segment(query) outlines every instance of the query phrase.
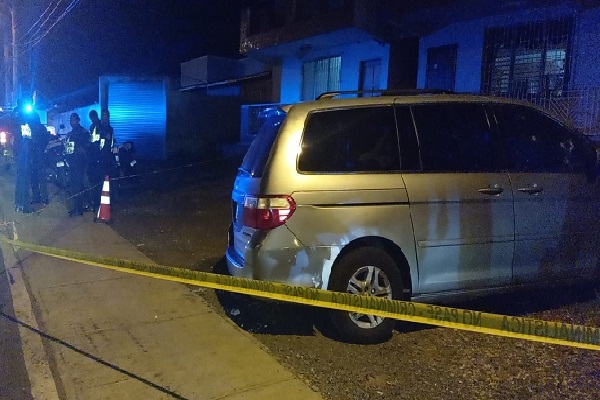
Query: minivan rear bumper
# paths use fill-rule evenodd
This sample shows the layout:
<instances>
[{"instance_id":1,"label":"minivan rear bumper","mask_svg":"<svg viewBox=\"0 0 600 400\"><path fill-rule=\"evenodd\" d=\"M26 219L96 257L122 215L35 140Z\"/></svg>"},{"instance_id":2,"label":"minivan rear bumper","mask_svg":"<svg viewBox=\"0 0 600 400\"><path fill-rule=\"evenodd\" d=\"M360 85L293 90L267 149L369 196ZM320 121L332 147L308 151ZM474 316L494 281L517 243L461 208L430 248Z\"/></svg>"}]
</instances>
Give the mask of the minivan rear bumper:
<instances>
[{"instance_id":1,"label":"minivan rear bumper","mask_svg":"<svg viewBox=\"0 0 600 400\"><path fill-rule=\"evenodd\" d=\"M247 246L242 255L233 245L228 246L226 253L226 260L229 273L233 276L259 280L277 282L295 286L323 288L327 283L333 260L333 254L339 253L339 249L333 249L328 246L323 247L319 246L305 247L306 246L290 247L275 246L270 248L264 240L258 246Z\"/></svg>"},{"instance_id":2,"label":"minivan rear bumper","mask_svg":"<svg viewBox=\"0 0 600 400\"><path fill-rule=\"evenodd\" d=\"M229 273L233 276L239 276L246 277L243 272L244 268L244 260L240 257L232 246L229 246L225 254Z\"/></svg>"},{"instance_id":3,"label":"minivan rear bumper","mask_svg":"<svg viewBox=\"0 0 600 400\"><path fill-rule=\"evenodd\" d=\"M255 249L246 251L245 258L243 260L233 247L228 247L226 254L227 265L229 273L233 276L259 280L277 282L296 286L311 287L318 287L321 280L321 276L322 264L309 267L304 249L280 249L267 251Z\"/></svg>"}]
</instances>

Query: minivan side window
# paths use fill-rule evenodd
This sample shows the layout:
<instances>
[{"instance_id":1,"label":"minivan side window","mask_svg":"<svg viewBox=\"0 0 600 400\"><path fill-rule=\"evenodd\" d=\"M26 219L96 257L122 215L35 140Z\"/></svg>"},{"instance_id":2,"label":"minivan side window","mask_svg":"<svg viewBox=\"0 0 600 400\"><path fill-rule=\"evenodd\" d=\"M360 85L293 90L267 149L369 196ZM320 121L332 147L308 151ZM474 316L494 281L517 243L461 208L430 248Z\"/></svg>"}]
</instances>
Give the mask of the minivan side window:
<instances>
[{"instance_id":1,"label":"minivan side window","mask_svg":"<svg viewBox=\"0 0 600 400\"><path fill-rule=\"evenodd\" d=\"M305 172L375 172L400 170L400 160L393 106L376 106L374 107L360 107L311 112L308 116L304 130L301 153L298 162L298 170Z\"/></svg>"},{"instance_id":2,"label":"minivan side window","mask_svg":"<svg viewBox=\"0 0 600 400\"><path fill-rule=\"evenodd\" d=\"M412 106L424 172L492 172L497 170L497 138L492 134L484 105L478 104L469 104L448 103L444 104L429 104Z\"/></svg>"},{"instance_id":3,"label":"minivan side window","mask_svg":"<svg viewBox=\"0 0 600 400\"><path fill-rule=\"evenodd\" d=\"M506 153L507 169L511 171L522 172L543 172L558 173L578 171L584 167L577 156L581 146L580 141L575 138L568 129L557 121L539 111L529 107L510 105L494 105L494 111L498 124L500 135L503 140Z\"/></svg>"}]
</instances>

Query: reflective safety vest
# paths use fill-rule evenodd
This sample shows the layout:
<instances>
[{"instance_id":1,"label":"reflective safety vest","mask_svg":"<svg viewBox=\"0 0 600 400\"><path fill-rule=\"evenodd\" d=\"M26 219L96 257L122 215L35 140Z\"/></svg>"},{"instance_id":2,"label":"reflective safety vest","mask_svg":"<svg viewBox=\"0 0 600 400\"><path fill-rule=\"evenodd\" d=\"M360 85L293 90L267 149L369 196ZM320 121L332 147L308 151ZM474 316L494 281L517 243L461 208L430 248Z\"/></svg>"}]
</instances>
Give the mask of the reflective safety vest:
<instances>
[{"instance_id":1,"label":"reflective safety vest","mask_svg":"<svg viewBox=\"0 0 600 400\"><path fill-rule=\"evenodd\" d=\"M32 135L32 131L30 126L28 125L30 124L23 124L25 125L21 125L21 136L24 138L31 139Z\"/></svg>"},{"instance_id":2,"label":"reflective safety vest","mask_svg":"<svg viewBox=\"0 0 600 400\"><path fill-rule=\"evenodd\" d=\"M104 139L100 139L100 141L99 147L101 151L104 147L106 140ZM110 146L111 150L114 145L114 137L111 137Z\"/></svg>"},{"instance_id":3,"label":"reflective safety vest","mask_svg":"<svg viewBox=\"0 0 600 400\"><path fill-rule=\"evenodd\" d=\"M94 128L92 132L91 131L90 142L93 142L91 143L98 142L100 139L100 135L98 132L98 127L96 126L94 126Z\"/></svg>"},{"instance_id":4,"label":"reflective safety vest","mask_svg":"<svg viewBox=\"0 0 600 400\"><path fill-rule=\"evenodd\" d=\"M74 154L75 142L67 140L65 143L65 154Z\"/></svg>"}]
</instances>

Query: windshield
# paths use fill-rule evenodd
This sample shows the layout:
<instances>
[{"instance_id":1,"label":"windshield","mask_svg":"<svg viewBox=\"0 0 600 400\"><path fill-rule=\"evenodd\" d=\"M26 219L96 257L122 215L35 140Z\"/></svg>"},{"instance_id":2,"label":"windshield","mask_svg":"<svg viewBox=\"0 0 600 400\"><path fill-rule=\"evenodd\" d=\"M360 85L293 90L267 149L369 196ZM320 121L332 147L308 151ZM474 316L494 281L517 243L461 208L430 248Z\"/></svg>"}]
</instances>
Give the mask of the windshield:
<instances>
[{"instance_id":1,"label":"windshield","mask_svg":"<svg viewBox=\"0 0 600 400\"><path fill-rule=\"evenodd\" d=\"M276 137L280 126L286 115L284 111L278 109L278 112L268 117L259 131L256 138L254 139L243 160L240 170L255 177L261 177L271 149Z\"/></svg>"}]
</instances>

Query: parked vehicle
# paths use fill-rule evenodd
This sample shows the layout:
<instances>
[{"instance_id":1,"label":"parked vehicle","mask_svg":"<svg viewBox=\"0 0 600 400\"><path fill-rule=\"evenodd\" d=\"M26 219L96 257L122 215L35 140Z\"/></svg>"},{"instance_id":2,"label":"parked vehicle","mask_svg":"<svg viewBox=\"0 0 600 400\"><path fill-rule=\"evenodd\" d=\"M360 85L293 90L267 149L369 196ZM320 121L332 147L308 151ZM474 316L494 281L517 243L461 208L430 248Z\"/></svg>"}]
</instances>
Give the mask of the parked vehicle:
<instances>
[{"instance_id":1,"label":"parked vehicle","mask_svg":"<svg viewBox=\"0 0 600 400\"><path fill-rule=\"evenodd\" d=\"M113 201L120 201L121 198L130 185L137 180L137 161L135 155L135 144L131 141L127 141L120 145L113 146L112 151L114 158L114 173L110 175L113 179L111 187L111 197Z\"/></svg>"},{"instance_id":2,"label":"parked vehicle","mask_svg":"<svg viewBox=\"0 0 600 400\"><path fill-rule=\"evenodd\" d=\"M131 141L127 141L120 145L113 148L113 154L115 155L115 159L117 170L118 176L125 177L132 176L136 174L136 167L137 161L135 156L136 152L134 143Z\"/></svg>"},{"instance_id":3,"label":"parked vehicle","mask_svg":"<svg viewBox=\"0 0 600 400\"><path fill-rule=\"evenodd\" d=\"M13 158L14 136L13 132L14 126L14 121L12 112L0 112L0 156L2 160L2 167L9 170L12 163Z\"/></svg>"},{"instance_id":4,"label":"parked vehicle","mask_svg":"<svg viewBox=\"0 0 600 400\"><path fill-rule=\"evenodd\" d=\"M490 97L444 94L384 95L377 97L333 98L333 93L315 101L296 104L273 113L251 145L239 169L232 193L233 217L226 256L231 275L391 299L430 298L443 294L502 287L590 282L600 277L600 184L596 181L595 156L587 140L529 103ZM330 328L345 340L364 343L380 342L390 336L395 321L376 316L330 310Z\"/></svg>"},{"instance_id":5,"label":"parked vehicle","mask_svg":"<svg viewBox=\"0 0 600 400\"><path fill-rule=\"evenodd\" d=\"M47 168L49 181L53 182L59 189L65 189L68 187L69 179L69 166L65 149L65 144L60 138L55 138L48 143L45 150L46 158L46 166Z\"/></svg>"}]
</instances>

